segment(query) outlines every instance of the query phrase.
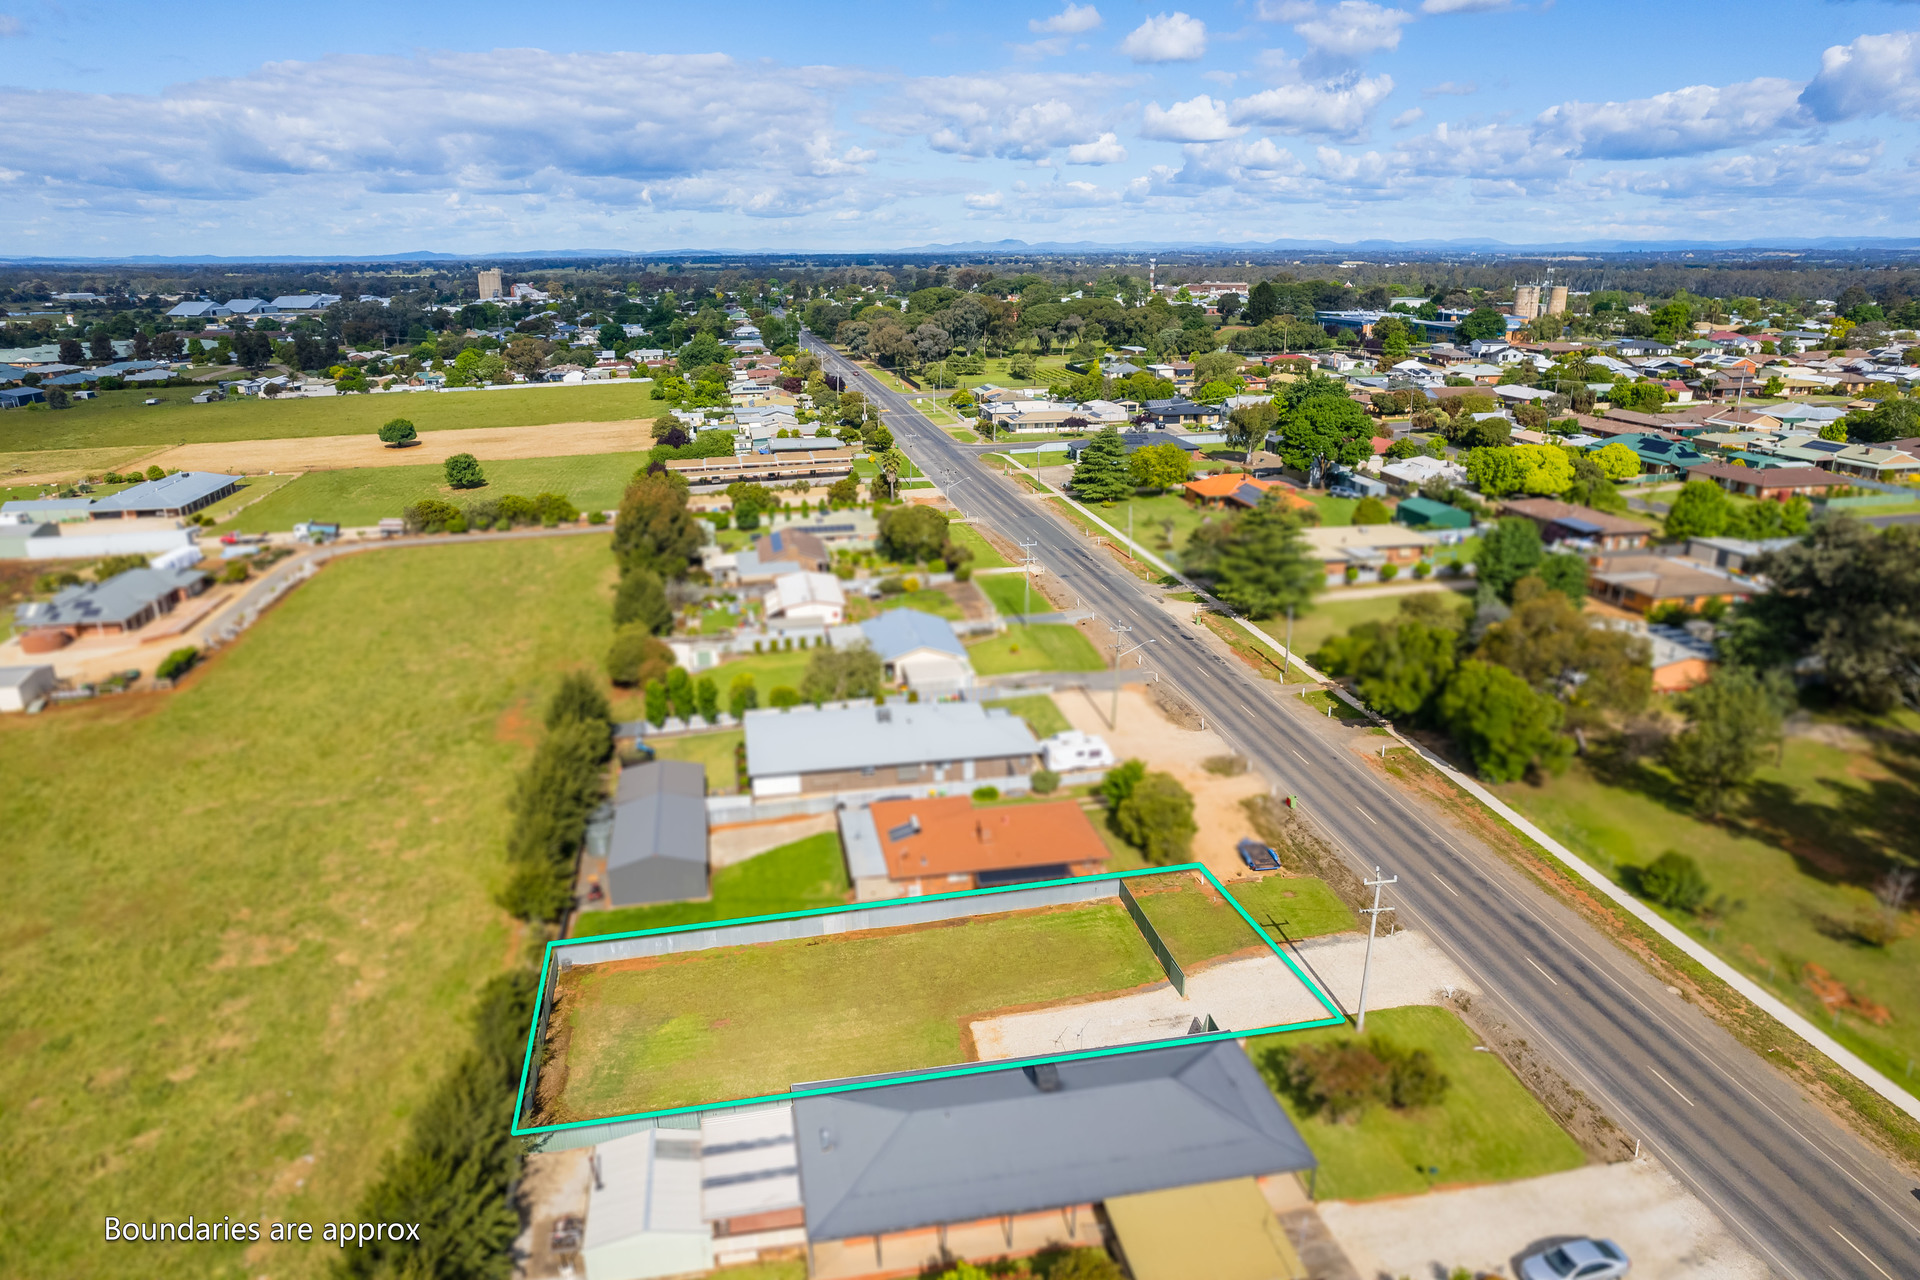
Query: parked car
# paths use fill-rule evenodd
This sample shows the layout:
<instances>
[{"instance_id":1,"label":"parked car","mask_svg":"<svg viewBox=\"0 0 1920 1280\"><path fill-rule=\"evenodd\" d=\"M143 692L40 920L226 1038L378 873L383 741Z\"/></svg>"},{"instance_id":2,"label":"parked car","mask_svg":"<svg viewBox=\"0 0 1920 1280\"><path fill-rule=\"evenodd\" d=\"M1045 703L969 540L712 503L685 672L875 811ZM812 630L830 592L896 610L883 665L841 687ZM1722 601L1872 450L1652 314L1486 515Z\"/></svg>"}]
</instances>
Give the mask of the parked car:
<instances>
[{"instance_id":1,"label":"parked car","mask_svg":"<svg viewBox=\"0 0 1920 1280\"><path fill-rule=\"evenodd\" d=\"M1244 863L1251 869L1257 871L1268 871L1280 869L1281 865L1276 853L1271 847L1251 838L1243 838L1238 843L1238 852Z\"/></svg>"},{"instance_id":2,"label":"parked car","mask_svg":"<svg viewBox=\"0 0 1920 1280\"><path fill-rule=\"evenodd\" d=\"M1583 1238L1564 1242L1523 1258L1519 1267L1521 1280L1616 1280L1629 1274L1630 1261L1618 1245L1610 1240Z\"/></svg>"}]
</instances>

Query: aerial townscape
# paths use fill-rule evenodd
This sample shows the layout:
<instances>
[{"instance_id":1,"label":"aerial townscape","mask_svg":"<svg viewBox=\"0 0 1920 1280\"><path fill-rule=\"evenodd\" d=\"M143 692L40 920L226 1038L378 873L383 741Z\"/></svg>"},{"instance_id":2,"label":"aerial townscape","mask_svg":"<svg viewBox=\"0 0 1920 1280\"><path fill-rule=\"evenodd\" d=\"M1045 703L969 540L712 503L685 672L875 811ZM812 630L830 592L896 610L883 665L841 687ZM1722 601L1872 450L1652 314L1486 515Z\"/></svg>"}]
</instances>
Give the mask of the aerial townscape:
<instances>
[{"instance_id":1,"label":"aerial townscape","mask_svg":"<svg viewBox=\"0 0 1920 1280\"><path fill-rule=\"evenodd\" d=\"M1692 1280L1920 1276L1920 49L1912 9L1890 2L1665 8L1470 0L1268 0L1191 12L993 5L808 16L755 4L730 14L648 13L645 45L591 13L337 8L261 15L218 43L171 13L127 14L110 49L54 5L0 17L15 128L0 150L0 824L9 892L0 908L0 1276L322 1280Z\"/></svg>"}]
</instances>

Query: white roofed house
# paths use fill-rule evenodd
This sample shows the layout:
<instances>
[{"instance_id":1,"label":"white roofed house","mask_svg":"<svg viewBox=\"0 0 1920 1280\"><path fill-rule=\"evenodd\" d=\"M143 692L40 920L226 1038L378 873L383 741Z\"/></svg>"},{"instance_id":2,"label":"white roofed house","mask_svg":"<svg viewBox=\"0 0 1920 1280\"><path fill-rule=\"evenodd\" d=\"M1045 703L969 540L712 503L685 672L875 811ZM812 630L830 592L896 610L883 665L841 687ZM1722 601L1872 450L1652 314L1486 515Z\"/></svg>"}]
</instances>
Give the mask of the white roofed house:
<instances>
[{"instance_id":1,"label":"white roofed house","mask_svg":"<svg viewBox=\"0 0 1920 1280\"><path fill-rule=\"evenodd\" d=\"M763 602L768 619L778 618L793 622L815 623L824 626L838 626L844 618L846 603L844 592L838 579L832 574L805 571L779 575Z\"/></svg>"}]
</instances>

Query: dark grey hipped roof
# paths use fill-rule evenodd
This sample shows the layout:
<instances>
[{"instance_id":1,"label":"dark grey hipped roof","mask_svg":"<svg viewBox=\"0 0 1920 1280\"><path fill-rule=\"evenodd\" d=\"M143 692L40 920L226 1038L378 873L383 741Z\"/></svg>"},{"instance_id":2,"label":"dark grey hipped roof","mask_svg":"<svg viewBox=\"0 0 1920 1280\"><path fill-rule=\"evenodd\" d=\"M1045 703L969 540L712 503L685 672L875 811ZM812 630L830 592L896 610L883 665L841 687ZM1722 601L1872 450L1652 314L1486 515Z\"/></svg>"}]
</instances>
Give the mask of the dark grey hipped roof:
<instances>
[{"instance_id":1,"label":"dark grey hipped roof","mask_svg":"<svg viewBox=\"0 0 1920 1280\"><path fill-rule=\"evenodd\" d=\"M707 861L707 833L704 767L685 761L657 761L623 769L619 777L607 864L610 869L656 857L703 863Z\"/></svg>"},{"instance_id":2,"label":"dark grey hipped roof","mask_svg":"<svg viewBox=\"0 0 1920 1280\"><path fill-rule=\"evenodd\" d=\"M1238 1043L1225 1041L1139 1052L1033 1069L1015 1069L799 1100L794 1106L802 1189L810 1238L839 1239L1054 1208L1178 1186L1310 1168L1317 1162ZM1044 1090L1048 1072L1057 1072L1057 1089Z\"/></svg>"},{"instance_id":3,"label":"dark grey hipped roof","mask_svg":"<svg viewBox=\"0 0 1920 1280\"><path fill-rule=\"evenodd\" d=\"M100 583L85 583L65 588L45 602L32 602L16 606L15 619L17 625L37 628L63 626L124 624L174 592L191 588L207 575L196 569L143 569L131 569Z\"/></svg>"}]
</instances>

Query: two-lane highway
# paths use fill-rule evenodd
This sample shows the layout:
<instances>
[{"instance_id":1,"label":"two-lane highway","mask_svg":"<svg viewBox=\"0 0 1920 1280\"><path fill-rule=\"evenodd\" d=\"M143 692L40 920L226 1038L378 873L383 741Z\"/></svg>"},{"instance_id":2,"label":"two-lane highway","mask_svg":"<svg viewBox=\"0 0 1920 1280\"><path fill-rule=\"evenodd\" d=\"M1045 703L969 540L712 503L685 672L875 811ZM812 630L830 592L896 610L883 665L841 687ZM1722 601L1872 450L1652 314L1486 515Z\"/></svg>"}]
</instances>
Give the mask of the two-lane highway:
<instances>
[{"instance_id":1,"label":"two-lane highway","mask_svg":"<svg viewBox=\"0 0 1920 1280\"><path fill-rule=\"evenodd\" d=\"M1381 866L1400 880L1391 892L1403 923L1423 931L1453 956L1503 1018L1681 1179L1781 1276L1920 1278L1920 1188L1907 1174L1838 1124L1757 1056L1654 979L1638 962L1475 840L1461 836L1382 781L1332 730L1283 705L1270 682L1257 680L1157 604L1150 590L1035 500L1022 494L919 414L910 403L810 336L805 340L828 367L879 404L899 444L964 513L1014 540L1035 542L1038 559L1102 618L1133 628L1130 644L1152 639L1151 666L1204 710L1207 720L1283 791L1301 796L1308 812L1358 869Z\"/></svg>"}]
</instances>

